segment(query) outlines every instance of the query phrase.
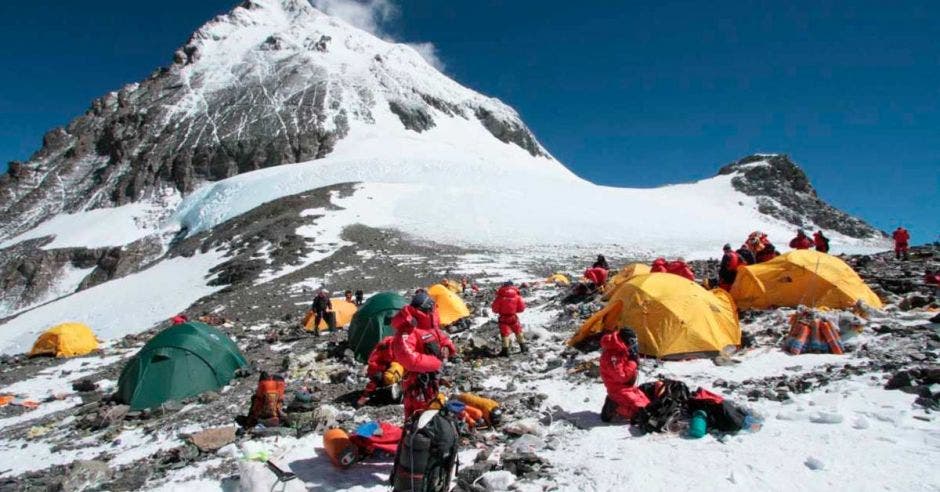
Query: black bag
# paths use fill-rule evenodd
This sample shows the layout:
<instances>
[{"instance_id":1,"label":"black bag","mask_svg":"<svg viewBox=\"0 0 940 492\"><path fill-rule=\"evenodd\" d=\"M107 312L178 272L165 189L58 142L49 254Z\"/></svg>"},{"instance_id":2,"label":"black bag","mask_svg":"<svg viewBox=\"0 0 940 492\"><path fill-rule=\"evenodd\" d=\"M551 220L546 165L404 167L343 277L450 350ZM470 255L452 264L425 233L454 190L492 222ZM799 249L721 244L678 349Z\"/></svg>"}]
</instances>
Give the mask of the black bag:
<instances>
[{"instance_id":1,"label":"black bag","mask_svg":"<svg viewBox=\"0 0 940 492\"><path fill-rule=\"evenodd\" d=\"M459 435L454 418L445 411L429 410L416 415L406 423L402 438L399 444L392 473L390 477L390 482L395 492L444 492L449 490L451 481L456 471L458 444Z\"/></svg>"},{"instance_id":2,"label":"black bag","mask_svg":"<svg viewBox=\"0 0 940 492\"><path fill-rule=\"evenodd\" d=\"M686 416L688 412L689 390L687 386L680 381L666 379L661 381L646 383L639 387L647 395L651 403L642 409L634 416L632 423L645 432L662 432L668 429L672 423Z\"/></svg>"}]
</instances>

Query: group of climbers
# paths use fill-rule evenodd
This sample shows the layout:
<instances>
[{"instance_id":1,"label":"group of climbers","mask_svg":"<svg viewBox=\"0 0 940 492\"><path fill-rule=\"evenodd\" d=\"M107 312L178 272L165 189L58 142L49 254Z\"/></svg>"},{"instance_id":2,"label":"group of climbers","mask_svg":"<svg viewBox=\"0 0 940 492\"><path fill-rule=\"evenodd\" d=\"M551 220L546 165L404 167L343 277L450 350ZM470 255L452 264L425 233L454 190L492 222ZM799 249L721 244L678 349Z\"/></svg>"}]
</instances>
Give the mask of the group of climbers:
<instances>
[{"instance_id":1,"label":"group of climbers","mask_svg":"<svg viewBox=\"0 0 940 492\"><path fill-rule=\"evenodd\" d=\"M797 231L797 235L790 241L789 246L792 249L804 250L814 248L819 252L828 253L829 249L829 240L823 235L822 231L816 231L811 240L802 229Z\"/></svg>"},{"instance_id":2,"label":"group of climbers","mask_svg":"<svg viewBox=\"0 0 940 492\"><path fill-rule=\"evenodd\" d=\"M669 273L677 275L693 281L695 280L695 274L689 265L681 258L671 261L667 261L665 258L659 257L651 264L651 272L656 273L656 272Z\"/></svg>"}]
</instances>

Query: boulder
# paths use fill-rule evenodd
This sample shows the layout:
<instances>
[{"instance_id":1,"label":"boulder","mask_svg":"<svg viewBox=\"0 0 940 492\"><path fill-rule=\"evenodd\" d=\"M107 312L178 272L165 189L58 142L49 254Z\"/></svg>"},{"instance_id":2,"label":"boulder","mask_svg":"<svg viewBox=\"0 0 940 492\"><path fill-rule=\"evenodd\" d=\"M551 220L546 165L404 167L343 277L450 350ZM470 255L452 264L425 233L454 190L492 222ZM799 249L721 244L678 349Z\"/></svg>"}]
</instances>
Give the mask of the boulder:
<instances>
[{"instance_id":1,"label":"boulder","mask_svg":"<svg viewBox=\"0 0 940 492\"><path fill-rule=\"evenodd\" d=\"M235 441L236 435L236 428L232 426L208 429L194 434L189 437L190 442L198 448L201 452L208 453L214 452L219 449Z\"/></svg>"}]
</instances>

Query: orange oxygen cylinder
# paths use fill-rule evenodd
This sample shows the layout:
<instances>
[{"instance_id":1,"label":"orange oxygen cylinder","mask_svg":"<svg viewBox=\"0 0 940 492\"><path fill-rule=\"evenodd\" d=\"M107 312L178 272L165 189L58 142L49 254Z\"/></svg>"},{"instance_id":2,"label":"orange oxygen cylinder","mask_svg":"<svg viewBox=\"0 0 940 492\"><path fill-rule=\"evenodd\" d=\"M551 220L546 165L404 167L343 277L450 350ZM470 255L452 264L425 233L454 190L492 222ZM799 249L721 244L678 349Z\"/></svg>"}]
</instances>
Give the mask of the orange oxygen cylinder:
<instances>
[{"instance_id":1,"label":"orange oxygen cylinder","mask_svg":"<svg viewBox=\"0 0 940 492\"><path fill-rule=\"evenodd\" d=\"M494 426L499 424L500 418L502 413L498 403L493 400L469 393L461 393L457 398L466 405L479 409L483 413L483 417L489 424Z\"/></svg>"},{"instance_id":2,"label":"orange oxygen cylinder","mask_svg":"<svg viewBox=\"0 0 940 492\"><path fill-rule=\"evenodd\" d=\"M355 462L358 457L357 447L351 442L349 436L344 430L338 428L334 428L326 431L323 436L323 445L325 450L333 465L339 468L345 469Z\"/></svg>"},{"instance_id":3,"label":"orange oxygen cylinder","mask_svg":"<svg viewBox=\"0 0 940 492\"><path fill-rule=\"evenodd\" d=\"M484 420L483 411L477 408L470 405L465 405L464 412L467 420L473 422L473 426L475 427L477 423L478 423Z\"/></svg>"},{"instance_id":4,"label":"orange oxygen cylinder","mask_svg":"<svg viewBox=\"0 0 940 492\"><path fill-rule=\"evenodd\" d=\"M840 339L835 334L833 326L827 321L823 320L819 322L818 328L822 339L829 346L830 353L840 355L844 354Z\"/></svg>"}]
</instances>

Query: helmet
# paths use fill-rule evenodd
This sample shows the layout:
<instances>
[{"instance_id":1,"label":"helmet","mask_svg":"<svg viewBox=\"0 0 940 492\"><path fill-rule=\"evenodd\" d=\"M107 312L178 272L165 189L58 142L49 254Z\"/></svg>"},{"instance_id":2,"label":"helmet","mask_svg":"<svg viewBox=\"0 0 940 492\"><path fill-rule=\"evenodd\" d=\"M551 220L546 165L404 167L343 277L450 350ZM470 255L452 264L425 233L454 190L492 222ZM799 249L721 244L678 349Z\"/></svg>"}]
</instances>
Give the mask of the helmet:
<instances>
[{"instance_id":1,"label":"helmet","mask_svg":"<svg viewBox=\"0 0 940 492\"><path fill-rule=\"evenodd\" d=\"M502 286L506 287L509 286L514 286L513 281L509 280L503 282Z\"/></svg>"},{"instance_id":2,"label":"helmet","mask_svg":"<svg viewBox=\"0 0 940 492\"><path fill-rule=\"evenodd\" d=\"M419 290L413 295L410 305L413 307L425 312L428 312L432 310L434 306L434 301L432 297L427 294L424 290Z\"/></svg>"}]
</instances>

